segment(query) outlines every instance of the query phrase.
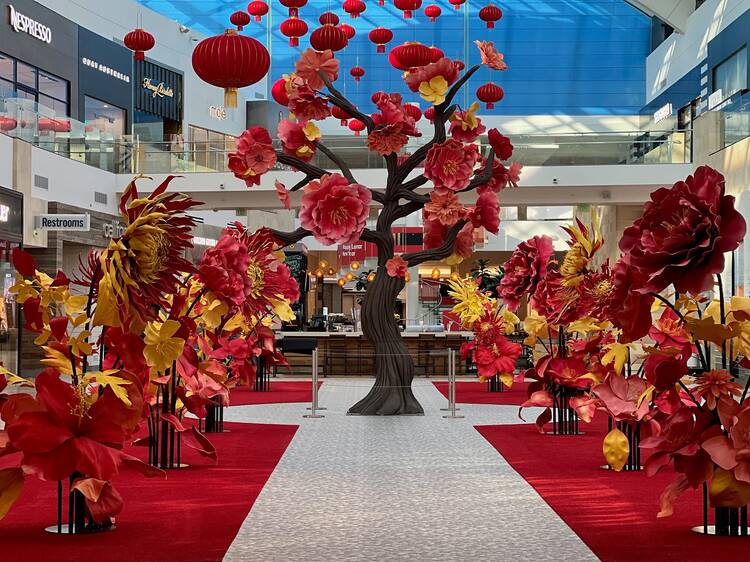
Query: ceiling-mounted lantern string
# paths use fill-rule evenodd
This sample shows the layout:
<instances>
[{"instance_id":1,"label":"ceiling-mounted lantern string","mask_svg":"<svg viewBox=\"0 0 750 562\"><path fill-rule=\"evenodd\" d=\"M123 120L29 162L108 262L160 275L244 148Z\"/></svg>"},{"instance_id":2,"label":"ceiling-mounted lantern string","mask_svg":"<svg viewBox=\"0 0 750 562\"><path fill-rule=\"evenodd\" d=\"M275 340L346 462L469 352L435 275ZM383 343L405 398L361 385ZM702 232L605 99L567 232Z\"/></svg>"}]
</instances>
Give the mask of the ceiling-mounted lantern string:
<instances>
[{"instance_id":1,"label":"ceiling-mounted lantern string","mask_svg":"<svg viewBox=\"0 0 750 562\"><path fill-rule=\"evenodd\" d=\"M383 27L379 27L370 31L368 35L369 40L377 45L376 53L385 53L386 51L385 45L390 42L393 38L393 32L389 29Z\"/></svg>"},{"instance_id":2,"label":"ceiling-mounted lantern string","mask_svg":"<svg viewBox=\"0 0 750 562\"><path fill-rule=\"evenodd\" d=\"M348 128L355 133L355 136L360 136L361 131L365 130L366 126L363 122L357 119L351 119L348 124Z\"/></svg>"},{"instance_id":3,"label":"ceiling-mounted lantern string","mask_svg":"<svg viewBox=\"0 0 750 562\"><path fill-rule=\"evenodd\" d=\"M251 21L251 15L244 11L237 11L232 13L230 17L230 22L237 27L237 31L242 31L244 26L248 25Z\"/></svg>"},{"instance_id":4,"label":"ceiling-mounted lantern string","mask_svg":"<svg viewBox=\"0 0 750 562\"><path fill-rule=\"evenodd\" d=\"M394 0L394 4L398 9L403 11L403 15L404 19L408 19L412 18L413 12L419 10L422 4L422 0Z\"/></svg>"},{"instance_id":5,"label":"ceiling-mounted lantern string","mask_svg":"<svg viewBox=\"0 0 750 562\"><path fill-rule=\"evenodd\" d=\"M351 116L344 110L337 106L331 106L331 112L332 116L340 120L340 124L343 128L348 125L348 121Z\"/></svg>"},{"instance_id":6,"label":"ceiling-mounted lantern string","mask_svg":"<svg viewBox=\"0 0 750 562\"><path fill-rule=\"evenodd\" d=\"M289 17L299 17L299 9L303 7L307 4L307 0L280 0L281 4L289 9Z\"/></svg>"},{"instance_id":7,"label":"ceiling-mounted lantern string","mask_svg":"<svg viewBox=\"0 0 750 562\"><path fill-rule=\"evenodd\" d=\"M325 12L321 14L318 20L321 25L332 25L336 26L340 23L340 19L335 13L331 12Z\"/></svg>"},{"instance_id":8,"label":"ceiling-mounted lantern string","mask_svg":"<svg viewBox=\"0 0 750 562\"><path fill-rule=\"evenodd\" d=\"M461 7L466 1L467 0L449 0L450 3L454 6L455 10L459 10Z\"/></svg>"},{"instance_id":9,"label":"ceiling-mounted lantern string","mask_svg":"<svg viewBox=\"0 0 750 562\"><path fill-rule=\"evenodd\" d=\"M305 36L308 31L308 26L303 20L296 17L292 17L282 22L279 28L282 34L289 38L289 45L294 47L299 46L299 38Z\"/></svg>"},{"instance_id":10,"label":"ceiling-mounted lantern string","mask_svg":"<svg viewBox=\"0 0 750 562\"><path fill-rule=\"evenodd\" d=\"M264 16L268 13L269 9L268 5L264 1L260 0L256 0L249 3L247 7L247 12L252 16L253 16L256 22L260 22L263 16Z\"/></svg>"},{"instance_id":11,"label":"ceiling-mounted lantern string","mask_svg":"<svg viewBox=\"0 0 750 562\"><path fill-rule=\"evenodd\" d=\"M354 27L345 23L343 23L338 26L346 35L348 41L349 41L355 37L356 33L356 31Z\"/></svg>"},{"instance_id":12,"label":"ceiling-mounted lantern string","mask_svg":"<svg viewBox=\"0 0 750 562\"><path fill-rule=\"evenodd\" d=\"M504 96L504 92L503 88L491 82L489 82L479 87L476 92L477 99L486 104L486 108L489 110L494 108L494 104L502 100Z\"/></svg>"},{"instance_id":13,"label":"ceiling-mounted lantern string","mask_svg":"<svg viewBox=\"0 0 750 562\"><path fill-rule=\"evenodd\" d=\"M400 70L409 71L419 67L425 66L430 63L433 53L430 48L418 42L409 42L392 49L389 54L389 61L392 66Z\"/></svg>"},{"instance_id":14,"label":"ceiling-mounted lantern string","mask_svg":"<svg viewBox=\"0 0 750 562\"><path fill-rule=\"evenodd\" d=\"M357 65L350 69L350 75L354 78L356 82L359 82L361 79L365 74L365 69Z\"/></svg>"},{"instance_id":15,"label":"ceiling-mounted lantern string","mask_svg":"<svg viewBox=\"0 0 750 562\"><path fill-rule=\"evenodd\" d=\"M432 23L436 22L437 18L442 14L442 10L439 6L432 4L425 7L424 12L425 16L429 18Z\"/></svg>"},{"instance_id":16,"label":"ceiling-mounted lantern string","mask_svg":"<svg viewBox=\"0 0 750 562\"><path fill-rule=\"evenodd\" d=\"M137 28L124 36L124 43L127 48L134 52L134 60L141 61L145 60L145 52L151 49L155 46L155 37L148 32L140 28Z\"/></svg>"},{"instance_id":17,"label":"ceiling-mounted lantern string","mask_svg":"<svg viewBox=\"0 0 750 562\"><path fill-rule=\"evenodd\" d=\"M344 31L332 24L326 24L321 27L313 31L310 36L310 45L317 51L323 51L330 50L334 52L338 51L346 47L348 43L347 37Z\"/></svg>"},{"instance_id":18,"label":"ceiling-mounted lantern string","mask_svg":"<svg viewBox=\"0 0 750 562\"><path fill-rule=\"evenodd\" d=\"M258 82L267 75L270 65L270 56L265 46L258 41L250 37L241 35L234 29L227 29L224 34L205 39L198 44L193 52L192 59L192 66L198 76L204 81L215 86L225 88L224 104L227 108L237 108L238 96L237 89L249 86Z\"/></svg>"},{"instance_id":19,"label":"ceiling-mounted lantern string","mask_svg":"<svg viewBox=\"0 0 750 562\"><path fill-rule=\"evenodd\" d=\"M349 13L351 18L358 18L366 9L366 4L361 0L346 0L343 5L343 10Z\"/></svg>"},{"instance_id":20,"label":"ceiling-mounted lantern string","mask_svg":"<svg viewBox=\"0 0 750 562\"><path fill-rule=\"evenodd\" d=\"M499 7L490 4L482 8L479 12L479 16L481 20L486 22L487 29L493 29L495 26L495 22L500 20L502 17L502 12Z\"/></svg>"}]
</instances>

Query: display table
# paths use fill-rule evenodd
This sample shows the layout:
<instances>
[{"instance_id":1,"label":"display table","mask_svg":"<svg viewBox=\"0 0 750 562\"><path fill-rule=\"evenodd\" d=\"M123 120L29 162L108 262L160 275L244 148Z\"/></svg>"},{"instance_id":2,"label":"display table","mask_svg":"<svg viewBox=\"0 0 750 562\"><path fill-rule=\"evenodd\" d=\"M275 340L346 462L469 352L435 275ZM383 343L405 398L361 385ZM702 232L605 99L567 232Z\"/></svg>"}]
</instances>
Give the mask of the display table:
<instances>
[{"instance_id":1,"label":"display table","mask_svg":"<svg viewBox=\"0 0 750 562\"><path fill-rule=\"evenodd\" d=\"M318 358L321 376L372 376L374 370L375 350L361 332L302 332L278 332L277 337L282 343L285 338L315 338L318 343ZM447 366L447 350L451 348L458 351L462 343L474 335L470 332L410 332L401 334L415 364L415 375L420 376L446 376L448 371ZM290 352L285 354L291 368L291 374L309 376L311 372L311 355ZM459 360L457 366L457 375L466 374L466 364ZM280 367L278 372L283 372L284 368Z\"/></svg>"}]
</instances>

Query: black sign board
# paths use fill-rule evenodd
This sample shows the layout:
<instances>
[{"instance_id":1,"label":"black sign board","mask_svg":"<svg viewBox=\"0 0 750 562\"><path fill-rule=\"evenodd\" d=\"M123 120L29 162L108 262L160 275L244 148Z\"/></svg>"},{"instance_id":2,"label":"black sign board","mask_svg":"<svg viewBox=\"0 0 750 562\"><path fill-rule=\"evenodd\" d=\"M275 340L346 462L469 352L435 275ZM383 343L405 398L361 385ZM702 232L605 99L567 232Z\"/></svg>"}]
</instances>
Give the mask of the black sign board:
<instances>
[{"instance_id":1,"label":"black sign board","mask_svg":"<svg viewBox=\"0 0 750 562\"><path fill-rule=\"evenodd\" d=\"M148 61L136 61L135 66L134 86L135 96L135 108L173 121L182 121L183 115L183 75Z\"/></svg>"},{"instance_id":2,"label":"black sign board","mask_svg":"<svg viewBox=\"0 0 750 562\"><path fill-rule=\"evenodd\" d=\"M23 238L23 195L19 192L0 187L0 240L15 242L22 242Z\"/></svg>"}]
</instances>

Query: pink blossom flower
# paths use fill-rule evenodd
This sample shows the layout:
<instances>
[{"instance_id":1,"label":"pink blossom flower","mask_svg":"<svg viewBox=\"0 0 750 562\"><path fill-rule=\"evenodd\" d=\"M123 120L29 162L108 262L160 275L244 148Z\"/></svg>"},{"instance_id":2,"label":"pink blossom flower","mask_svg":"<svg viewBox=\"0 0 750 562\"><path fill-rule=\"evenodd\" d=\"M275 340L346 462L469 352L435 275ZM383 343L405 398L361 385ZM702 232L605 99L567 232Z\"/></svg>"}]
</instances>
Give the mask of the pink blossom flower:
<instances>
[{"instance_id":1,"label":"pink blossom flower","mask_svg":"<svg viewBox=\"0 0 750 562\"><path fill-rule=\"evenodd\" d=\"M450 119L451 123L449 131L453 138L465 143L470 143L475 141L481 134L485 132L486 128L476 116L476 112L479 108L479 104L474 102L467 111L453 113Z\"/></svg>"},{"instance_id":2,"label":"pink blossom flower","mask_svg":"<svg viewBox=\"0 0 750 562\"><path fill-rule=\"evenodd\" d=\"M402 133L402 124L390 124L373 130L368 136L368 148L372 151L384 156L398 152L408 143L408 136Z\"/></svg>"},{"instance_id":3,"label":"pink blossom flower","mask_svg":"<svg viewBox=\"0 0 750 562\"><path fill-rule=\"evenodd\" d=\"M396 256L386 261L386 268L389 276L394 277L398 277L405 278L408 271L408 263L400 256Z\"/></svg>"},{"instance_id":4,"label":"pink blossom flower","mask_svg":"<svg viewBox=\"0 0 750 562\"><path fill-rule=\"evenodd\" d=\"M317 90L321 89L325 84L317 72L321 71L326 75L329 80L334 81L338 78L339 66L339 61L335 59L331 50L320 52L311 49L307 49L300 55L300 59L296 62L295 66L297 76L303 79L312 89Z\"/></svg>"},{"instance_id":5,"label":"pink blossom flower","mask_svg":"<svg viewBox=\"0 0 750 562\"><path fill-rule=\"evenodd\" d=\"M483 227L493 234L499 233L500 219L500 204L498 196L493 191L483 191L479 196L476 203L476 207L472 210L471 217L472 224L476 228Z\"/></svg>"},{"instance_id":6,"label":"pink blossom flower","mask_svg":"<svg viewBox=\"0 0 750 562\"><path fill-rule=\"evenodd\" d=\"M495 70L503 71L508 69L507 65L504 61L503 56L494 46L494 42L490 41L484 41L476 40L475 42L480 52L482 63Z\"/></svg>"},{"instance_id":7,"label":"pink blossom flower","mask_svg":"<svg viewBox=\"0 0 750 562\"><path fill-rule=\"evenodd\" d=\"M468 222L461 230L457 236L454 248L454 253L465 259L472 256L474 249L474 228L471 222Z\"/></svg>"},{"instance_id":8,"label":"pink blossom flower","mask_svg":"<svg viewBox=\"0 0 750 562\"><path fill-rule=\"evenodd\" d=\"M423 221L424 227L423 244L426 249L432 249L441 246L444 242L447 231L447 227L436 220L431 220L427 219L427 213L423 211Z\"/></svg>"},{"instance_id":9,"label":"pink blossom flower","mask_svg":"<svg viewBox=\"0 0 750 562\"><path fill-rule=\"evenodd\" d=\"M466 209L460 202L454 192L448 191L443 193L432 191L430 194L430 202L424 205L424 215L427 221L436 221L445 226L451 226L466 216Z\"/></svg>"},{"instance_id":10,"label":"pink blossom flower","mask_svg":"<svg viewBox=\"0 0 750 562\"><path fill-rule=\"evenodd\" d=\"M480 194L485 191L490 191L496 193L508 186L509 176L508 169L501 163L496 158L493 162L492 174L490 179L488 182L481 185L477 188L477 192ZM483 168L477 173L480 175L484 173L485 168Z\"/></svg>"},{"instance_id":11,"label":"pink blossom flower","mask_svg":"<svg viewBox=\"0 0 750 562\"><path fill-rule=\"evenodd\" d=\"M319 180L311 181L304 189L300 219L302 226L312 232L316 239L327 245L336 243L345 244L358 240L365 226L369 211L369 205L371 201L371 192L362 185L349 183L342 175L336 173L323 175Z\"/></svg>"},{"instance_id":12,"label":"pink blossom flower","mask_svg":"<svg viewBox=\"0 0 750 562\"><path fill-rule=\"evenodd\" d=\"M279 122L277 134L282 144L282 148L285 153L295 156L305 161L309 161L314 155L316 148L316 143L320 138L320 130L311 122L304 124L286 119Z\"/></svg>"},{"instance_id":13,"label":"pink blossom flower","mask_svg":"<svg viewBox=\"0 0 750 562\"><path fill-rule=\"evenodd\" d=\"M488 135L488 140L490 145L494 151L497 158L504 161L510 159L513 153L513 146L509 138L503 135L495 128L489 130Z\"/></svg>"},{"instance_id":14,"label":"pink blossom flower","mask_svg":"<svg viewBox=\"0 0 750 562\"><path fill-rule=\"evenodd\" d=\"M459 191L468 186L473 174L474 167L479 159L479 155L474 145L466 145L454 139L449 139L443 143L436 144L429 149L426 158L424 175L433 182L436 190L446 190Z\"/></svg>"},{"instance_id":15,"label":"pink blossom flower","mask_svg":"<svg viewBox=\"0 0 750 562\"><path fill-rule=\"evenodd\" d=\"M514 187L518 187L518 183L520 182L520 178L521 172L523 167L521 163L517 162L512 162L508 169L508 180L510 184Z\"/></svg>"},{"instance_id":16,"label":"pink blossom flower","mask_svg":"<svg viewBox=\"0 0 750 562\"><path fill-rule=\"evenodd\" d=\"M439 76L443 78L449 86L457 80L459 72L451 59L444 57L435 62L422 67L415 68L412 72L406 74L404 79L411 91L416 92L420 91L420 85L424 83L430 83L431 80Z\"/></svg>"},{"instance_id":17,"label":"pink blossom flower","mask_svg":"<svg viewBox=\"0 0 750 562\"><path fill-rule=\"evenodd\" d=\"M275 180L275 187L277 195L280 201L285 209L291 209L291 200L289 192L286 188L284 184L278 180Z\"/></svg>"},{"instance_id":18,"label":"pink blossom flower","mask_svg":"<svg viewBox=\"0 0 750 562\"><path fill-rule=\"evenodd\" d=\"M243 179L248 187L260 184L260 176L268 171L276 164L277 159L268 130L262 127L252 127L244 132L237 141L237 152L228 154L228 166L237 178Z\"/></svg>"},{"instance_id":19,"label":"pink blossom flower","mask_svg":"<svg viewBox=\"0 0 750 562\"><path fill-rule=\"evenodd\" d=\"M289 96L288 108L300 121L319 120L324 119L330 115L330 111L325 98L315 95L315 92L310 88L309 84L305 83L294 88Z\"/></svg>"}]
</instances>

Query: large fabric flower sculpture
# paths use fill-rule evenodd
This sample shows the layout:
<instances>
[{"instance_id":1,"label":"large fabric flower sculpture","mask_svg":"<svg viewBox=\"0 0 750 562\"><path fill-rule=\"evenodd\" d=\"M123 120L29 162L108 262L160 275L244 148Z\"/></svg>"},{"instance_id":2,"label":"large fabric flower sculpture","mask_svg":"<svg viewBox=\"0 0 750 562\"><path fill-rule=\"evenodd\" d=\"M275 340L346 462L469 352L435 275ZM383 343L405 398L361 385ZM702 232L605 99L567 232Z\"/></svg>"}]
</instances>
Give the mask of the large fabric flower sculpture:
<instances>
[{"instance_id":1,"label":"large fabric flower sculpture","mask_svg":"<svg viewBox=\"0 0 750 562\"><path fill-rule=\"evenodd\" d=\"M494 42L490 41L484 41L476 40L475 43L479 50L482 63L492 69L502 71L507 70L508 67L504 60L503 56L494 46Z\"/></svg>"},{"instance_id":2,"label":"large fabric flower sculpture","mask_svg":"<svg viewBox=\"0 0 750 562\"><path fill-rule=\"evenodd\" d=\"M480 193L475 206L470 216L473 225L476 229L482 227L494 234L498 234L500 223L500 202L497 194L490 191L485 191Z\"/></svg>"},{"instance_id":3,"label":"large fabric flower sculpture","mask_svg":"<svg viewBox=\"0 0 750 562\"><path fill-rule=\"evenodd\" d=\"M408 272L408 263L400 256L396 256L386 261L386 268L388 275L392 277L396 277L405 278Z\"/></svg>"},{"instance_id":4,"label":"large fabric flower sculpture","mask_svg":"<svg viewBox=\"0 0 750 562\"><path fill-rule=\"evenodd\" d=\"M734 197L725 194L724 176L708 166L701 166L684 181L677 182L671 189L663 188L652 193L650 200L644 207L644 214L625 230L619 245L626 262L642 271L647 276L644 291L660 292L672 283L680 294L688 292L695 294L708 289L713 285L713 275L724 270L724 253L737 249L746 232L746 223L742 216L734 207Z\"/></svg>"},{"instance_id":5,"label":"large fabric flower sculpture","mask_svg":"<svg viewBox=\"0 0 750 562\"><path fill-rule=\"evenodd\" d=\"M451 124L449 130L450 135L455 139L465 143L472 143L482 134L486 131L486 127L482 125L481 120L475 115L480 106L476 101L466 111L456 112L450 118Z\"/></svg>"},{"instance_id":6,"label":"large fabric flower sculpture","mask_svg":"<svg viewBox=\"0 0 750 562\"><path fill-rule=\"evenodd\" d=\"M488 131L488 142L494 151L497 158L504 161L509 160L512 156L514 148L509 138L501 134L496 128L493 128Z\"/></svg>"},{"instance_id":7,"label":"large fabric flower sculpture","mask_svg":"<svg viewBox=\"0 0 750 562\"><path fill-rule=\"evenodd\" d=\"M305 187L300 215L300 220L303 227L311 231L318 240L327 245L336 243L345 244L358 240L366 224L372 195L368 189L358 184L351 184L341 175L336 173L323 175L319 180L312 181Z\"/></svg>"},{"instance_id":8,"label":"large fabric flower sculpture","mask_svg":"<svg viewBox=\"0 0 750 562\"><path fill-rule=\"evenodd\" d=\"M300 55L300 59L295 63L296 75L303 80L314 90L319 90L325 85L319 74L321 71L329 80L334 81L338 78L339 66L339 61L335 59L331 50L320 52L311 49L307 49Z\"/></svg>"},{"instance_id":9,"label":"large fabric flower sculpture","mask_svg":"<svg viewBox=\"0 0 750 562\"><path fill-rule=\"evenodd\" d=\"M325 98L316 95L314 90L306 83L294 87L289 97L288 108L300 121L319 120L324 119L330 115L330 111Z\"/></svg>"},{"instance_id":10,"label":"large fabric flower sculpture","mask_svg":"<svg viewBox=\"0 0 750 562\"><path fill-rule=\"evenodd\" d=\"M645 281L645 275L638 270L630 266L622 260L618 260L612 268L613 293L610 298L607 319L622 330L620 341L624 343L635 341L645 336L650 330L652 321L651 306L654 300L653 296L641 293L638 289L642 287Z\"/></svg>"},{"instance_id":11,"label":"large fabric flower sculpture","mask_svg":"<svg viewBox=\"0 0 750 562\"><path fill-rule=\"evenodd\" d=\"M523 296L534 294L539 283L543 278L546 272L548 263L554 253L552 237L545 236L535 236L523 242L518 246L504 266L504 275L497 292L511 311L517 309Z\"/></svg>"},{"instance_id":12,"label":"large fabric flower sculpture","mask_svg":"<svg viewBox=\"0 0 750 562\"><path fill-rule=\"evenodd\" d=\"M449 139L443 143L436 144L428 151L425 162L424 175L433 182L435 189L439 191L449 190L454 191L459 191L467 187L473 174L474 167L479 159L479 153L474 145L465 145L456 139Z\"/></svg>"},{"instance_id":13,"label":"large fabric flower sculpture","mask_svg":"<svg viewBox=\"0 0 750 562\"><path fill-rule=\"evenodd\" d=\"M247 274L250 263L250 258L247 248L237 236L233 235L231 231L225 231L220 238L216 245L205 252L198 268L199 280L216 296L235 305L241 305L251 289L250 280Z\"/></svg>"},{"instance_id":14,"label":"large fabric flower sculpture","mask_svg":"<svg viewBox=\"0 0 750 562\"><path fill-rule=\"evenodd\" d=\"M376 128L368 134L368 147L373 151L383 156L400 151L407 143L409 137L418 137L422 135L416 127L415 120L407 114L404 108L400 94L387 94L383 92L376 92L372 97L373 101L381 112L372 115L373 122L376 124Z\"/></svg>"},{"instance_id":15,"label":"large fabric flower sculpture","mask_svg":"<svg viewBox=\"0 0 750 562\"><path fill-rule=\"evenodd\" d=\"M279 122L277 130L278 137L281 142L282 148L285 153L295 156L304 161L310 161L315 153L317 141L321 139L321 133L317 126L312 122L302 123L286 119Z\"/></svg>"},{"instance_id":16,"label":"large fabric flower sculpture","mask_svg":"<svg viewBox=\"0 0 750 562\"><path fill-rule=\"evenodd\" d=\"M430 202L426 203L424 207L424 215L426 221L436 221L442 225L447 226L451 226L455 224L466 216L467 210L460 202L456 194L450 191L444 193L440 193L433 190L430 194Z\"/></svg>"},{"instance_id":17,"label":"large fabric flower sculpture","mask_svg":"<svg viewBox=\"0 0 750 562\"><path fill-rule=\"evenodd\" d=\"M458 78L459 71L450 59L443 57L437 61L422 67L418 67L411 72L405 74L405 82L412 92L418 92L424 100L430 102L434 105L438 105L444 102L449 88Z\"/></svg>"},{"instance_id":18,"label":"large fabric flower sculpture","mask_svg":"<svg viewBox=\"0 0 750 562\"><path fill-rule=\"evenodd\" d=\"M277 158L270 135L264 127L251 127L240 136L237 141L237 151L228 155L228 167L238 179L244 180L247 186L260 185L260 176L269 171L276 164Z\"/></svg>"},{"instance_id":19,"label":"large fabric flower sculpture","mask_svg":"<svg viewBox=\"0 0 750 562\"><path fill-rule=\"evenodd\" d=\"M164 295L169 295L175 292L180 273L193 271L193 265L184 258L185 250L192 247L191 230L196 220L185 213L199 203L183 194L164 194L174 176L170 176L146 198L139 198L135 179L127 186L120 200L120 209L126 232L121 237L113 238L94 263L89 266L93 271L86 272L87 284L99 280L97 305L94 317L94 325L119 326L134 322L132 329L139 331L146 321L154 315L154 304L160 303Z\"/></svg>"}]
</instances>

